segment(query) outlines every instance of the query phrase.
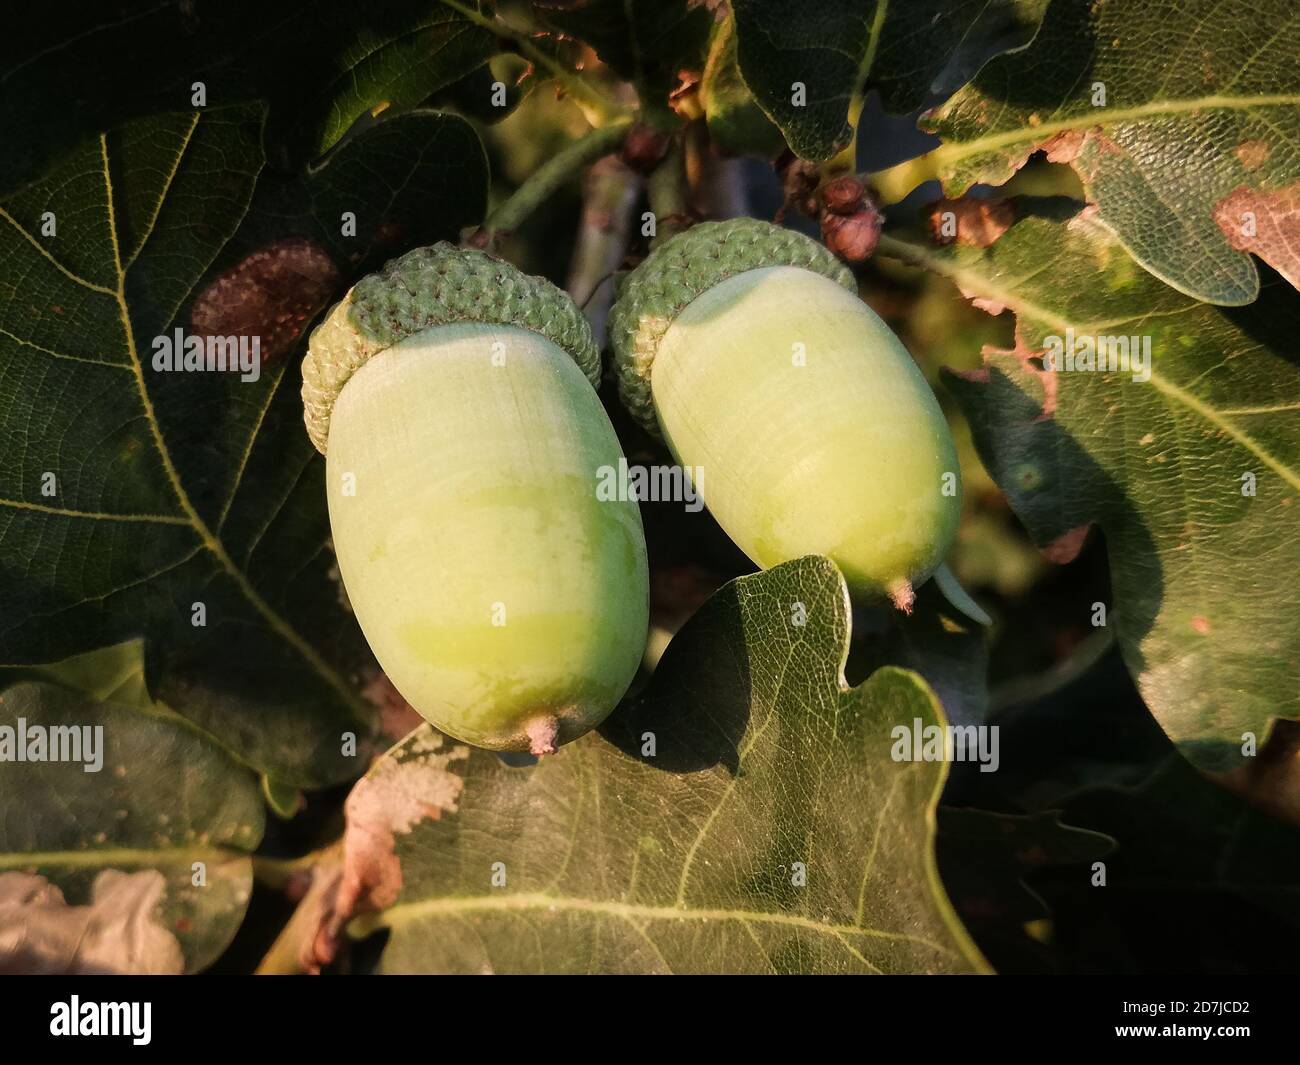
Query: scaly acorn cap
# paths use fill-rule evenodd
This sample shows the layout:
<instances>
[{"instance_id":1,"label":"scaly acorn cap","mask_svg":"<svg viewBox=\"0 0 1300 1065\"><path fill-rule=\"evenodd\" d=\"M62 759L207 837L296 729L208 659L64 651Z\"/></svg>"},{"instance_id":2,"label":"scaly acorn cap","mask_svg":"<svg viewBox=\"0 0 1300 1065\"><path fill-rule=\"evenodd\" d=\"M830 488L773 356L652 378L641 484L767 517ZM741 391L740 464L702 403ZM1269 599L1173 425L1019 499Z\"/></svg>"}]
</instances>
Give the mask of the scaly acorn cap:
<instances>
[{"instance_id":1,"label":"scaly acorn cap","mask_svg":"<svg viewBox=\"0 0 1300 1065\"><path fill-rule=\"evenodd\" d=\"M656 437L660 436L651 393L651 369L660 340L683 309L702 293L731 277L750 270L776 266L806 268L856 293L856 284L852 272L820 243L802 234L754 218L737 218L725 221L701 223L663 243L624 279L609 320L609 331L622 402L639 423Z\"/></svg>"},{"instance_id":2,"label":"scaly acorn cap","mask_svg":"<svg viewBox=\"0 0 1300 1065\"><path fill-rule=\"evenodd\" d=\"M371 358L426 328L464 322L510 325L535 332L561 347L572 357L595 388L600 382L600 354L587 321L568 295L544 278L527 275L509 263L482 252L443 243L414 249L358 282L311 333L308 353L302 364L304 421L313 444L323 455L326 451L333 404L352 375Z\"/></svg>"}]
</instances>

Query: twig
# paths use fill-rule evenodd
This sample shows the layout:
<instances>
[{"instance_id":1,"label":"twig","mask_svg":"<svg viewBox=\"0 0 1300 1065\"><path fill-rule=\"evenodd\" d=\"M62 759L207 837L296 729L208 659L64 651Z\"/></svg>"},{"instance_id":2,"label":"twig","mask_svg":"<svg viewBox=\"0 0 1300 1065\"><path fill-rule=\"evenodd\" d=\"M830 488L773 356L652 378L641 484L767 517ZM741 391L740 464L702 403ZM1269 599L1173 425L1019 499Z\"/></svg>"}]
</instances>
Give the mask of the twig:
<instances>
[{"instance_id":1,"label":"twig","mask_svg":"<svg viewBox=\"0 0 1300 1065\"><path fill-rule=\"evenodd\" d=\"M663 160L650 175L647 181L647 191L650 207L656 218L655 235L650 243L652 249L658 246L675 234L689 227L691 223L689 203L689 187L684 162L684 154L679 143L674 143Z\"/></svg>"},{"instance_id":2,"label":"twig","mask_svg":"<svg viewBox=\"0 0 1300 1065\"><path fill-rule=\"evenodd\" d=\"M331 856L338 846L338 840L322 848L295 858L286 859L259 855L252 855L254 878L265 886L282 891L296 876L311 871L315 865L324 858Z\"/></svg>"},{"instance_id":3,"label":"twig","mask_svg":"<svg viewBox=\"0 0 1300 1065\"><path fill-rule=\"evenodd\" d=\"M486 247L492 247L500 235L515 230L577 172L590 163L612 152L621 142L630 126L630 120L621 120L610 125L596 128L564 148L531 175L503 202L490 213L472 243Z\"/></svg>"},{"instance_id":4,"label":"twig","mask_svg":"<svg viewBox=\"0 0 1300 1065\"><path fill-rule=\"evenodd\" d=\"M584 311L597 337L603 337L605 321L612 298L612 285L608 284L626 255L634 210L641 184L636 174L618 159L608 158L596 163L589 172L585 190L582 217L566 287L573 299Z\"/></svg>"},{"instance_id":5,"label":"twig","mask_svg":"<svg viewBox=\"0 0 1300 1065\"><path fill-rule=\"evenodd\" d=\"M887 206L901 201L913 190L927 181L939 179L941 158L935 150L866 176L865 181L876 190L881 204Z\"/></svg>"},{"instance_id":6,"label":"twig","mask_svg":"<svg viewBox=\"0 0 1300 1065\"><path fill-rule=\"evenodd\" d=\"M340 840L298 859L284 860L254 857L255 875L259 881L283 889L292 879L310 873L310 879L293 913L255 970L255 975L285 975L320 971L315 946L323 924L323 918L331 904L343 871L343 844Z\"/></svg>"}]
</instances>

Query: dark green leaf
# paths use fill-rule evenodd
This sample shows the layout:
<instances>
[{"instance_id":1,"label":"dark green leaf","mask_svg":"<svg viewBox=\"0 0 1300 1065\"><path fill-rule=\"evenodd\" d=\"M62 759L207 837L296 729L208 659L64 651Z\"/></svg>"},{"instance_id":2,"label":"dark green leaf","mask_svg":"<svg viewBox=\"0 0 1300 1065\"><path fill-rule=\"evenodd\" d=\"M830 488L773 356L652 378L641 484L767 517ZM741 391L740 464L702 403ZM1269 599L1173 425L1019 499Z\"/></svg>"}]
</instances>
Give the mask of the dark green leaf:
<instances>
[{"instance_id":1,"label":"dark green leaf","mask_svg":"<svg viewBox=\"0 0 1300 1065\"><path fill-rule=\"evenodd\" d=\"M1016 945L1009 934L999 935L990 921L967 920L973 934L1002 971L1126 972L1292 972L1300 953L1300 837L1295 828L1242 800L1179 755L1139 699L1116 648L1071 665L1065 676L1044 677L1041 684L1018 685L995 720L1001 731L1002 766L997 774L964 773L968 802L1037 813L1040 821L1060 819L1112 837L1117 845L1100 868L1041 865L1030 884L1051 912L1051 925ZM958 911L963 914L963 875L949 863L950 835L940 809L939 863ZM1268 747L1289 733L1291 742L1276 749L1275 769L1294 762L1299 726L1278 724ZM972 849L971 862L999 864L995 849ZM1251 774L1271 760L1262 749Z\"/></svg>"},{"instance_id":2,"label":"dark green leaf","mask_svg":"<svg viewBox=\"0 0 1300 1065\"><path fill-rule=\"evenodd\" d=\"M745 82L738 65L734 18L729 18L715 29L700 86L700 95L712 142L725 151L740 154L750 153L769 158L779 155L786 145L781 132L764 113Z\"/></svg>"},{"instance_id":3,"label":"dark green leaf","mask_svg":"<svg viewBox=\"0 0 1300 1065\"><path fill-rule=\"evenodd\" d=\"M410 107L479 66L497 49L492 36L457 12L428 0L402 0L381 4L321 4L304 0L275 4L238 0L193 4L161 4L147 0L102 5L89 20L85 3L26 6L11 11L0 52L0 141L7 149L0 161L0 192L37 178L67 152L130 119L147 114L191 111L194 83L203 82L210 108L263 100L271 107L266 148L273 161L300 164L333 146L356 118L383 102L395 110Z\"/></svg>"},{"instance_id":4,"label":"dark green leaf","mask_svg":"<svg viewBox=\"0 0 1300 1065\"><path fill-rule=\"evenodd\" d=\"M946 807L940 809L939 822L944 880L959 912L967 919L1020 924L1049 916L1048 907L1024 879L1038 870L1061 865L1083 866L1080 877L1087 879L1087 864L1112 852L1116 843L1107 836L1061 823L1059 810L1023 815L973 809Z\"/></svg>"},{"instance_id":5,"label":"dark green leaf","mask_svg":"<svg viewBox=\"0 0 1300 1065\"><path fill-rule=\"evenodd\" d=\"M765 110L783 131L792 150L804 159L821 160L835 155L850 140L853 103L869 88L878 88L887 111L899 113L915 109L936 93L951 92L996 53L1025 44L1041 17L1044 0L913 0L907 4L853 0L734 0L741 72ZM803 102L798 101L799 86L803 87Z\"/></svg>"},{"instance_id":6,"label":"dark green leaf","mask_svg":"<svg viewBox=\"0 0 1300 1065\"><path fill-rule=\"evenodd\" d=\"M654 104L677 84L677 72L684 68L698 71L702 68L712 18L705 6L682 0L546 0L538 5L551 25L590 44L604 63L622 77L640 85Z\"/></svg>"},{"instance_id":7,"label":"dark green leaf","mask_svg":"<svg viewBox=\"0 0 1300 1065\"><path fill-rule=\"evenodd\" d=\"M481 147L463 119L421 112L393 119L344 144L308 179L263 175L256 106L141 119L73 154L50 176L0 204L0 259L6 264L0 308L0 442L7 460L0 476L0 663L41 663L142 634L148 637L149 678L155 694L280 782L302 786L347 778L358 771L374 717L355 692L355 673L369 658L332 579L322 464L303 431L296 383L299 336L317 313L357 273L414 243L448 237L482 216L487 172ZM256 382L228 372L170 372L154 368L155 339L179 328L199 335L261 336L263 360ZM359 735L357 755L339 752L344 731ZM356 214L356 237L343 236L344 211ZM55 236L41 234L45 211L58 221Z\"/></svg>"},{"instance_id":8,"label":"dark green leaf","mask_svg":"<svg viewBox=\"0 0 1300 1065\"><path fill-rule=\"evenodd\" d=\"M958 725L981 725L985 723L988 704L988 630L954 608L939 591L931 579L919 589L913 611L906 615L889 607L884 629L862 640L862 650L849 661L859 677L884 665L894 665L917 671L939 699L948 721Z\"/></svg>"}]
</instances>

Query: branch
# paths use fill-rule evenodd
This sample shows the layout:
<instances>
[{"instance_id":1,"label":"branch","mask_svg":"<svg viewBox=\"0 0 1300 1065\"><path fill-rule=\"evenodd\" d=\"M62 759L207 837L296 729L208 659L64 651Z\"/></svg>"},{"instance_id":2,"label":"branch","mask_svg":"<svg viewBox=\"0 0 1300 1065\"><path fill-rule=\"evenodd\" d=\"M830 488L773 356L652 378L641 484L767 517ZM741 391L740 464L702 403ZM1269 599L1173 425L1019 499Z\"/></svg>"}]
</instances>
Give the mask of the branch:
<instances>
[{"instance_id":1,"label":"branch","mask_svg":"<svg viewBox=\"0 0 1300 1065\"><path fill-rule=\"evenodd\" d=\"M931 264L927 258L926 251L923 247L896 238L882 233L875 248L876 254L895 259L912 266L923 268L929 268Z\"/></svg>"},{"instance_id":2,"label":"branch","mask_svg":"<svg viewBox=\"0 0 1300 1065\"><path fill-rule=\"evenodd\" d=\"M318 945L329 919L343 873L344 846L342 839L298 859L280 860L254 856L254 870L258 881L294 895L301 891L293 914L255 970L255 975L281 975L319 972L323 960Z\"/></svg>"}]
</instances>

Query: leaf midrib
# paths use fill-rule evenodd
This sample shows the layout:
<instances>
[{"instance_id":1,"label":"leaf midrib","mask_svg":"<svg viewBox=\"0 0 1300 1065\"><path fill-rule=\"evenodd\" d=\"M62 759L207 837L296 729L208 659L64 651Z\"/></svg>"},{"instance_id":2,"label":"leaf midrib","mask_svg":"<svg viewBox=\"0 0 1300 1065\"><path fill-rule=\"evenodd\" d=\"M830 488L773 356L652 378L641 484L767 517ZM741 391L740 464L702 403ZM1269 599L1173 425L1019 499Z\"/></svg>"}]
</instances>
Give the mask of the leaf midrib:
<instances>
[{"instance_id":1,"label":"leaf midrib","mask_svg":"<svg viewBox=\"0 0 1300 1065\"><path fill-rule=\"evenodd\" d=\"M639 904L533 892L494 896L461 896L437 898L397 904L378 914L363 915L352 923L357 935L364 935L380 928L392 928L423 918L444 916L455 917L474 912L514 912L536 910L577 912L628 920L663 921L735 921L791 927L835 937L853 935L876 939L915 943L947 956L965 960L959 952L922 936L817 920L796 914L721 908L697 908Z\"/></svg>"},{"instance_id":2,"label":"leaf midrib","mask_svg":"<svg viewBox=\"0 0 1300 1065\"><path fill-rule=\"evenodd\" d=\"M204 861L225 862L240 859L251 859L252 852L209 844L190 846L179 845L154 848L129 847L31 852L0 852L0 870L38 868L56 866L70 868L91 868L105 866L123 866L156 865L163 861Z\"/></svg>"},{"instance_id":3,"label":"leaf midrib","mask_svg":"<svg viewBox=\"0 0 1300 1065\"><path fill-rule=\"evenodd\" d=\"M116 276L116 287L113 293L116 302L138 395L165 474L181 509L202 544L211 554L270 628L295 649L341 698L357 720L365 720L365 715L359 699L343 679L296 630L269 605L252 585L245 573L234 564L221 541L208 527L188 496L164 438L143 374L143 367L136 344L125 287L126 275L119 244L106 134L100 134L100 143L106 198L107 221L112 246ZM179 157L166 184L159 194L160 201L166 197L180 164ZM193 131L192 126L181 150L189 146Z\"/></svg>"},{"instance_id":4,"label":"leaf midrib","mask_svg":"<svg viewBox=\"0 0 1300 1065\"><path fill-rule=\"evenodd\" d=\"M109 296L114 299L130 363L117 365L132 372L137 393L165 476L181 510L182 515L112 514L51 507L19 501L0 500L0 505L75 519L186 525L196 534L202 548L208 551L265 623L302 656L309 665L339 696L357 721L367 720L362 700L296 629L275 611L252 585L245 573L233 562L220 539L208 527L189 498L167 446L144 377L126 294L126 275L148 239L201 116L195 117L159 196L159 206L129 264L123 262L117 225L106 132L99 135L99 142L109 235L113 256L115 284L107 287L81 277L60 263L7 212L0 208L0 216L70 281L85 289Z\"/></svg>"},{"instance_id":5,"label":"leaf midrib","mask_svg":"<svg viewBox=\"0 0 1300 1065\"><path fill-rule=\"evenodd\" d=\"M1274 106L1300 105L1300 93L1244 96L1216 95L1183 100L1157 101L1122 109L1098 109L1072 117L981 136L971 140L948 139L930 155L941 174L968 157L1016 145L1037 143L1058 133L1093 127L1101 128L1148 117L1161 117L1188 113L1200 110L1246 110Z\"/></svg>"}]
</instances>

